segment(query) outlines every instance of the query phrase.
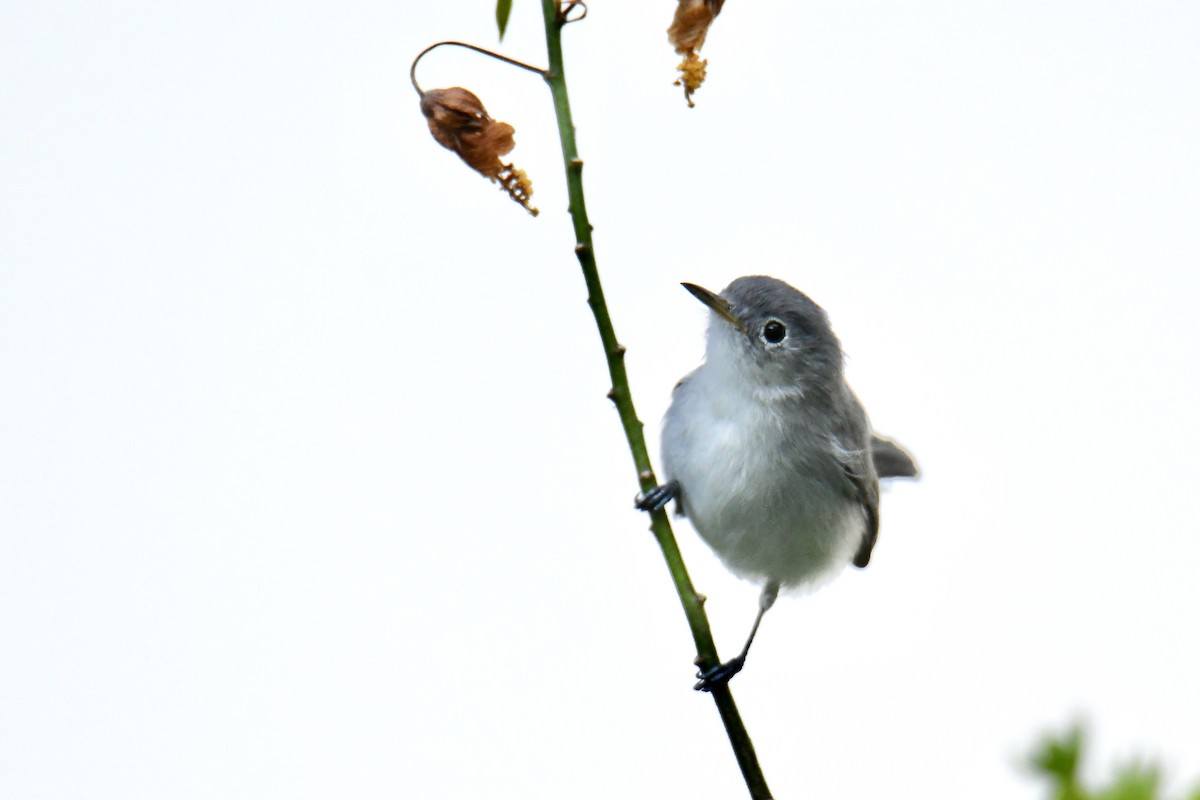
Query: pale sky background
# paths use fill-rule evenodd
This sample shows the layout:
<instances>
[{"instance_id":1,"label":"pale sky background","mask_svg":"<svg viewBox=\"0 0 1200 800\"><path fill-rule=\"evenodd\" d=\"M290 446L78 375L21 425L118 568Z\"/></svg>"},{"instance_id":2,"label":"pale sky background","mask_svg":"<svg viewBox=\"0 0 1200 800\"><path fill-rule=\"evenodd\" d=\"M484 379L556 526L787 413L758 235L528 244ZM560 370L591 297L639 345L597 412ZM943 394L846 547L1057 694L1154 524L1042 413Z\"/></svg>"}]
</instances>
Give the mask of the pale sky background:
<instances>
[{"instance_id":1,"label":"pale sky background","mask_svg":"<svg viewBox=\"0 0 1200 800\"><path fill-rule=\"evenodd\" d=\"M548 93L536 76L443 48L421 64L425 87L465 85L518 131L513 160L531 175L542 216L534 220L430 139L406 74L413 54L440 38L496 45L492 2L7 3L0 14L0 798L738 798L746 794L711 699L693 691L693 643L645 519L631 508L636 486L576 262ZM600 265L641 415L653 443L674 382L701 360L705 311L677 283L722 287L740 274L768 273L793 283L826 307L849 355L848 375L880 430L912 448L925 474L886 493L874 561L814 594L779 601L733 690L777 798L1037 798L1040 789L1017 765L1040 733L1082 716L1093 723L1092 773L1137 753L1162 756L1176 788L1200 781L1200 526L1197 521L1200 383L1200 5L1194 2L729 2L709 37L710 79L690 111L672 82L676 58L664 40L673 2L592 2L588 20L566 30L568 69ZM676 530L724 655L739 648L755 609L757 587L730 577L683 521ZM517 0L504 53L544 63L538 4Z\"/></svg>"}]
</instances>

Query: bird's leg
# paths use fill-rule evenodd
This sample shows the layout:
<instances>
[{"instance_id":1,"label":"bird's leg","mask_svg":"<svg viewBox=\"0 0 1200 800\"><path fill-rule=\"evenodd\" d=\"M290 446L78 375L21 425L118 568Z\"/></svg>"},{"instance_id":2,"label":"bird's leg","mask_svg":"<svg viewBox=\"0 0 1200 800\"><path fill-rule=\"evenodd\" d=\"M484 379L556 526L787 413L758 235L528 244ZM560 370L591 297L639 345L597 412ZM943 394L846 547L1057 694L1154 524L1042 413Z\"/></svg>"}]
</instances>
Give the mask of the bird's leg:
<instances>
[{"instance_id":1,"label":"bird's leg","mask_svg":"<svg viewBox=\"0 0 1200 800\"><path fill-rule=\"evenodd\" d=\"M780 587L778 583L772 581L765 585L760 596L760 607L751 631L741 652L737 657L709 669L696 673L699 680L694 686L695 690L710 692L715 688L724 685L743 668L750 648L766 611L774 604Z\"/></svg>"},{"instance_id":2,"label":"bird's leg","mask_svg":"<svg viewBox=\"0 0 1200 800\"><path fill-rule=\"evenodd\" d=\"M665 484L655 487L644 493L639 494L635 499L635 507L643 511L652 512L662 509L669 502L677 496L680 488L679 482L674 479Z\"/></svg>"}]
</instances>

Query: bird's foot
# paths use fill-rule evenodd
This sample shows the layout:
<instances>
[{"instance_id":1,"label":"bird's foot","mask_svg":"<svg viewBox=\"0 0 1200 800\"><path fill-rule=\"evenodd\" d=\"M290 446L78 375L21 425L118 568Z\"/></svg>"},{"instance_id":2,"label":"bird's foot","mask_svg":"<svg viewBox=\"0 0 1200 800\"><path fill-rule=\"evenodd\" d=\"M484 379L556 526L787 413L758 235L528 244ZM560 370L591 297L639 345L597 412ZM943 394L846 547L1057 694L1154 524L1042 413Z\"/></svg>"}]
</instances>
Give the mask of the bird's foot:
<instances>
[{"instance_id":1,"label":"bird's foot","mask_svg":"<svg viewBox=\"0 0 1200 800\"><path fill-rule=\"evenodd\" d=\"M672 480L665 484L655 487L644 493L640 493L635 499L635 507L640 510L651 512L661 510L669 502L677 496L680 486L677 480Z\"/></svg>"},{"instance_id":2,"label":"bird's foot","mask_svg":"<svg viewBox=\"0 0 1200 800\"><path fill-rule=\"evenodd\" d=\"M745 662L745 653L731 660L711 668L697 673L699 679L693 688L699 691L710 692L727 684L731 678L743 669Z\"/></svg>"}]
</instances>

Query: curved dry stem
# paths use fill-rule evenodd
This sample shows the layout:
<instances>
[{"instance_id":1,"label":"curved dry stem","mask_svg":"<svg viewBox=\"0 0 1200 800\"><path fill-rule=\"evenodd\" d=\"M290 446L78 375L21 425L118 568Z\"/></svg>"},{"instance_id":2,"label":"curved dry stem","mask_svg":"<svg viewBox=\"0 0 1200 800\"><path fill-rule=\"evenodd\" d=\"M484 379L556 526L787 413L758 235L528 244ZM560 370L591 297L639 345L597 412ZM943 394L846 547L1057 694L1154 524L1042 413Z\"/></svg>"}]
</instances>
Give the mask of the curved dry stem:
<instances>
[{"instance_id":1,"label":"curved dry stem","mask_svg":"<svg viewBox=\"0 0 1200 800\"><path fill-rule=\"evenodd\" d=\"M587 16L588 9L585 3L580 0L568 0L565 4L560 7L558 14L559 21L563 24L568 24L581 21ZM571 13L577 9L583 9L577 16L572 17Z\"/></svg>"},{"instance_id":2,"label":"curved dry stem","mask_svg":"<svg viewBox=\"0 0 1200 800\"><path fill-rule=\"evenodd\" d=\"M433 44L421 51L414 59L410 68L410 79L418 95L425 95L417 82L415 75L415 71L420 60L431 51L442 46L452 46L464 48L490 57L500 61L540 75L546 77L547 70L510 58L478 46L463 42L448 40Z\"/></svg>"}]
</instances>

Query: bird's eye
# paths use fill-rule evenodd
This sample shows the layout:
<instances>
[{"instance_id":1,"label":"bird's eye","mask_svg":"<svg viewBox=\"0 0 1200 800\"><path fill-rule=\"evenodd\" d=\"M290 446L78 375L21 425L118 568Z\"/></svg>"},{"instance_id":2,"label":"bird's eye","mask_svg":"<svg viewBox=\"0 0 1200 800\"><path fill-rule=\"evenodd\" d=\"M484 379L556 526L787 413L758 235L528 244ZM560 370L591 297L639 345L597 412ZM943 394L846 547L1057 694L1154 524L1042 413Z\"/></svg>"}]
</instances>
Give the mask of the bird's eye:
<instances>
[{"instance_id":1,"label":"bird's eye","mask_svg":"<svg viewBox=\"0 0 1200 800\"><path fill-rule=\"evenodd\" d=\"M763 339L767 342L772 344L776 344L782 341L786 336L787 332L785 326L780 322L776 320L771 320L764 325L762 335Z\"/></svg>"}]
</instances>

